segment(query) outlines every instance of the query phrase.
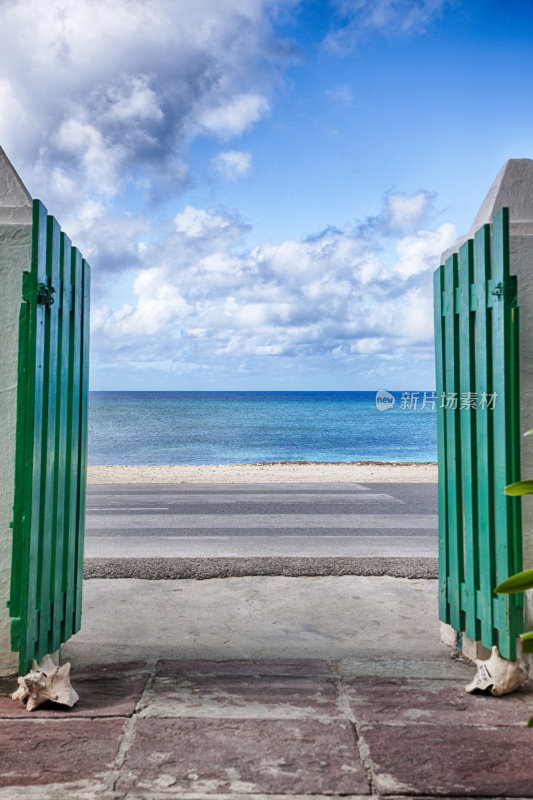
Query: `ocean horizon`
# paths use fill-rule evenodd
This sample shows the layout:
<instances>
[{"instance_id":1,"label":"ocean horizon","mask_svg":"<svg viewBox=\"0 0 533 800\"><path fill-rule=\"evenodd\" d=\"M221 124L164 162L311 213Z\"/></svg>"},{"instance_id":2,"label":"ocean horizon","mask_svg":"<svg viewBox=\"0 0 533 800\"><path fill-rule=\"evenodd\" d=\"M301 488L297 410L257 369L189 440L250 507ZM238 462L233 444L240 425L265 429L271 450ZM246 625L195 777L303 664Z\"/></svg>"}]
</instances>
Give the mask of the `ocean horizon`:
<instances>
[{"instance_id":1,"label":"ocean horizon","mask_svg":"<svg viewBox=\"0 0 533 800\"><path fill-rule=\"evenodd\" d=\"M376 391L203 391L151 392L127 391L89 391L89 436L88 459L90 465L166 465L235 464L290 461L335 462L373 461L378 462L436 462L437 456L435 394L430 390L380 392L381 398L376 401Z\"/></svg>"}]
</instances>

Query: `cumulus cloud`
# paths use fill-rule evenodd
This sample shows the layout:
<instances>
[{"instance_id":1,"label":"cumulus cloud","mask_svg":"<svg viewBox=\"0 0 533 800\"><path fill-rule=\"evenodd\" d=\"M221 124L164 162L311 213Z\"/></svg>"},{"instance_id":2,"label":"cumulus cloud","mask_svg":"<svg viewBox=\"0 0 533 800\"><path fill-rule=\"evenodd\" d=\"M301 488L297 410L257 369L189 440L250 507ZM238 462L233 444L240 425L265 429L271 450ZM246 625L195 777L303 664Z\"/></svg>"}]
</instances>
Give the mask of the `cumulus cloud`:
<instances>
[{"instance_id":1,"label":"cumulus cloud","mask_svg":"<svg viewBox=\"0 0 533 800\"><path fill-rule=\"evenodd\" d=\"M216 106L208 107L197 115L197 124L206 131L217 134L223 138L229 138L240 134L260 119L269 109L269 102L258 94L247 93L221 102Z\"/></svg>"},{"instance_id":2,"label":"cumulus cloud","mask_svg":"<svg viewBox=\"0 0 533 800\"><path fill-rule=\"evenodd\" d=\"M398 258L396 265L396 272L403 278L407 278L424 273L427 269L428 262L436 252L441 253L453 244L456 237L455 227L449 223L444 223L436 231L420 231L415 235L405 237L399 240L396 247Z\"/></svg>"},{"instance_id":3,"label":"cumulus cloud","mask_svg":"<svg viewBox=\"0 0 533 800\"><path fill-rule=\"evenodd\" d=\"M250 173L252 157L250 152L232 150L219 153L213 160L213 165L217 173L225 180L235 183Z\"/></svg>"},{"instance_id":4,"label":"cumulus cloud","mask_svg":"<svg viewBox=\"0 0 533 800\"><path fill-rule=\"evenodd\" d=\"M391 229L399 233L412 231L422 226L431 212L434 198L433 194L423 190L410 195L402 193L390 193L386 198L386 218Z\"/></svg>"},{"instance_id":5,"label":"cumulus cloud","mask_svg":"<svg viewBox=\"0 0 533 800\"><path fill-rule=\"evenodd\" d=\"M133 186L155 197L165 192L176 194L188 184L186 157L190 141L203 134L226 140L243 133L269 113L271 90L288 59L290 48L273 33L269 14L280 4L267 0L137 0L49 0L44 14L40 0L1 0L2 22L0 29L0 133L2 144L28 181L32 192L53 201L54 209L68 210L76 196L87 194L110 206L110 201ZM233 174L245 168L233 162Z\"/></svg>"},{"instance_id":6,"label":"cumulus cloud","mask_svg":"<svg viewBox=\"0 0 533 800\"><path fill-rule=\"evenodd\" d=\"M212 255L221 253L222 249L235 243L248 228L236 215L231 215L226 210L218 213L205 211L188 205L174 219L175 228L180 236L180 245L184 252L191 253L191 249L199 255L206 253Z\"/></svg>"},{"instance_id":7,"label":"cumulus cloud","mask_svg":"<svg viewBox=\"0 0 533 800\"><path fill-rule=\"evenodd\" d=\"M0 78L0 140L3 144L3 148L9 152L14 151L18 136L18 132L23 129L24 124L27 123L27 115L15 92L11 81L5 78Z\"/></svg>"},{"instance_id":8,"label":"cumulus cloud","mask_svg":"<svg viewBox=\"0 0 533 800\"><path fill-rule=\"evenodd\" d=\"M221 210L211 211L187 206L168 227L165 237L142 254L143 264L134 285L138 304L114 310L100 307L92 320L95 350L114 354L118 362L187 358L189 363L208 364L223 356L237 360L275 356L298 357L331 356L337 358L358 355L389 358L400 355L430 355L432 348L432 314L431 275L442 251L455 241L455 227L444 223L434 230L419 230L408 235L399 230L396 218L403 199L406 208L419 207L412 196L396 194L385 199L383 214L347 229L330 228L305 239L263 244L249 250L237 247L248 228L241 220Z\"/></svg>"}]
</instances>

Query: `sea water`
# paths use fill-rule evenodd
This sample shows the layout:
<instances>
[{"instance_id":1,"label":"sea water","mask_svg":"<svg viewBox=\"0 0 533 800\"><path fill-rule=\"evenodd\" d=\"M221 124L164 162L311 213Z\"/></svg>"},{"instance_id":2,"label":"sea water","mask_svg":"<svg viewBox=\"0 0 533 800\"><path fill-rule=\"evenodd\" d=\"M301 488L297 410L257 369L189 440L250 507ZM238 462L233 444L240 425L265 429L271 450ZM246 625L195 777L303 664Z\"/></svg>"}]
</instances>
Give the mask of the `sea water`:
<instances>
[{"instance_id":1,"label":"sea water","mask_svg":"<svg viewBox=\"0 0 533 800\"><path fill-rule=\"evenodd\" d=\"M295 461L349 462L354 461L370 461L429 462L437 460L435 399L432 391L391 392L385 403L376 400L376 392L330 392L318 391L296 392L89 392L89 463L94 465L115 464L138 465L220 464Z\"/></svg>"}]
</instances>

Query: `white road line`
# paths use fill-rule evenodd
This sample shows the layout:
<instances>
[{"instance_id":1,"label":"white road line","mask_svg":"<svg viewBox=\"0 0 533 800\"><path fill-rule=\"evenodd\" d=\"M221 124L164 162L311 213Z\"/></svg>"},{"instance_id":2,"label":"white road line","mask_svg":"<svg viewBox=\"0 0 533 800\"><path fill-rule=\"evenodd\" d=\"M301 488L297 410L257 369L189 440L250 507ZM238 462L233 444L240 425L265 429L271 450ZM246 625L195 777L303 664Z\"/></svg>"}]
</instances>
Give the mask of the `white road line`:
<instances>
[{"instance_id":1,"label":"white road line","mask_svg":"<svg viewBox=\"0 0 533 800\"><path fill-rule=\"evenodd\" d=\"M260 502L272 504L303 503L320 504L351 503L355 505L360 503L364 505L369 502L377 502L405 504L403 500L384 493L379 493L364 495L340 494L333 496L317 496L312 494L280 495L255 494L251 495L210 495L206 497L202 495L189 495L182 497L176 497L171 504L178 506L190 504L202 504L209 505L213 504L230 505L245 503L256 503ZM111 503L105 506L101 504L97 506L87 504L87 511L103 512L119 510L134 513L154 510L168 510L168 503L165 507L125 505L126 498L120 497L121 505Z\"/></svg>"},{"instance_id":2,"label":"white road line","mask_svg":"<svg viewBox=\"0 0 533 800\"><path fill-rule=\"evenodd\" d=\"M263 483L259 481L251 483L244 482L226 483L207 483L154 484L138 484L136 490L132 491L132 484L107 484L104 490L100 484L90 484L88 488L88 496L115 496L135 498L143 494L152 495L156 492L158 497L170 495L180 496L191 492L199 494L202 488L206 495L215 492L231 493L241 490L244 494L246 489L253 487L255 492L262 492L270 494L274 492L299 493L328 493L367 492L371 490L371 486L354 483L318 483L296 481L291 483ZM120 491L126 487L126 491Z\"/></svg>"},{"instance_id":3,"label":"white road line","mask_svg":"<svg viewBox=\"0 0 533 800\"><path fill-rule=\"evenodd\" d=\"M153 506L149 507L135 507L133 510L131 506L117 507L111 505L107 505L104 507L98 508L100 507L86 506L86 513L97 512L106 512L113 511L130 513L133 511L138 512L145 511L149 512L154 511L169 511L169 506L161 507L157 507Z\"/></svg>"},{"instance_id":4,"label":"white road line","mask_svg":"<svg viewBox=\"0 0 533 800\"><path fill-rule=\"evenodd\" d=\"M203 503L221 502L220 503L259 501L280 503L301 502L313 501L318 502L335 502L339 500L345 500L353 502L362 502L374 499L388 499L397 502L405 502L384 493L370 493L366 494L352 493L333 493L320 495L301 492L303 493L274 493L196 494L181 494L165 495L157 494L156 502L164 499L166 503L186 503L190 502ZM94 493L88 496L89 501L95 501L102 505L104 498L112 498L116 502L125 503L129 502L133 503L139 500L139 495L96 495ZM142 498L147 499L148 495Z\"/></svg>"},{"instance_id":5,"label":"white road line","mask_svg":"<svg viewBox=\"0 0 533 800\"><path fill-rule=\"evenodd\" d=\"M394 528L398 529L429 528L437 528L439 515L433 514L292 514L257 514L223 515L219 513L190 515L184 514L170 514L151 517L120 513L115 515L109 514L89 515L86 522L86 528L93 530L109 529L113 530L142 528L177 529L192 529L205 528L226 529L267 528L271 529L288 528L350 528Z\"/></svg>"}]
</instances>

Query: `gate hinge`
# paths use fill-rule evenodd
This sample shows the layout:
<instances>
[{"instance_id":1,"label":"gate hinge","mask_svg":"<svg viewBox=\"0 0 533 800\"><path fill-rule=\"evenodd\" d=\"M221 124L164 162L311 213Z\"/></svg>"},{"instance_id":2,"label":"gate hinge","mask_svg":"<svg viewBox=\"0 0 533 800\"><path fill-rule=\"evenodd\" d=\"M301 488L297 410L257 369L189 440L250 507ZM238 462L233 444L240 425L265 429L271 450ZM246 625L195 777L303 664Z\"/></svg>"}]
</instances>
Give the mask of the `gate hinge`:
<instances>
[{"instance_id":1,"label":"gate hinge","mask_svg":"<svg viewBox=\"0 0 533 800\"><path fill-rule=\"evenodd\" d=\"M516 276L508 276L505 280L497 282L491 279L488 280L487 291L487 307L494 307L499 302L503 300L505 308L515 307L517 300L517 283Z\"/></svg>"},{"instance_id":2,"label":"gate hinge","mask_svg":"<svg viewBox=\"0 0 533 800\"><path fill-rule=\"evenodd\" d=\"M54 302L54 299L52 295L56 290L52 286L48 286L43 283L39 283L37 297L37 303L44 305L49 308Z\"/></svg>"}]
</instances>

